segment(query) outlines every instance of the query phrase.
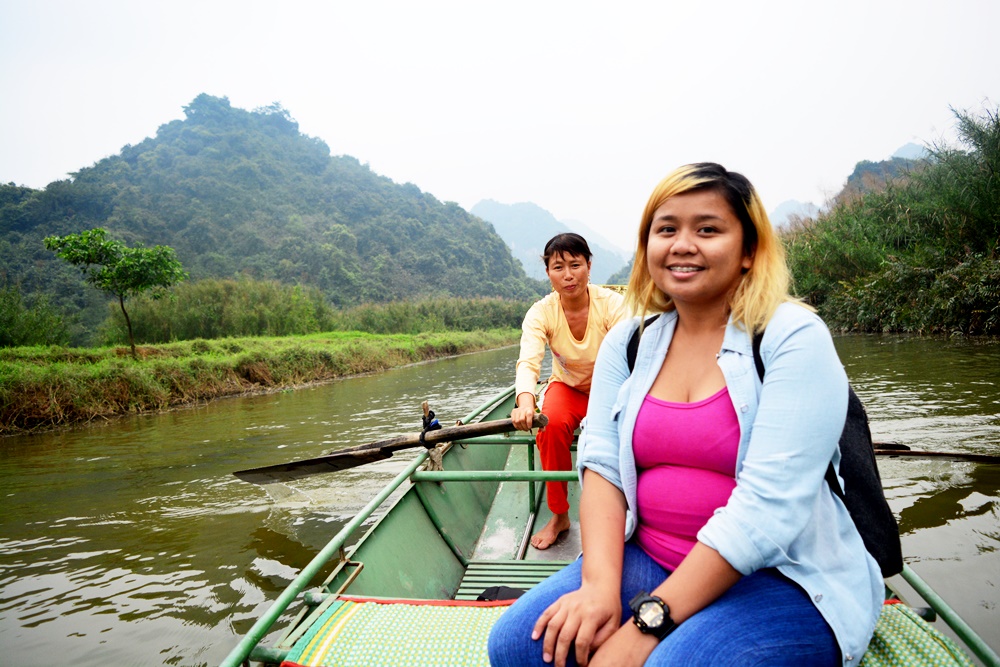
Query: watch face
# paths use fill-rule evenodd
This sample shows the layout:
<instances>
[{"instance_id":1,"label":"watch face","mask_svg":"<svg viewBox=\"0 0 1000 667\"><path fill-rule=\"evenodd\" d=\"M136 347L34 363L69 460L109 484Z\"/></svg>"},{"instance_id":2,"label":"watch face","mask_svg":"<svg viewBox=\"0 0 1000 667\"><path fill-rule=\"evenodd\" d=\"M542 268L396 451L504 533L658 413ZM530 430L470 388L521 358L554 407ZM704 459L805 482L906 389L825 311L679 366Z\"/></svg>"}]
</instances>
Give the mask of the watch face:
<instances>
[{"instance_id":1,"label":"watch face","mask_svg":"<svg viewBox=\"0 0 1000 667\"><path fill-rule=\"evenodd\" d=\"M664 612L662 606L654 601L646 601L639 608L637 616L644 623L646 627L653 628L658 628L662 626L664 621Z\"/></svg>"}]
</instances>

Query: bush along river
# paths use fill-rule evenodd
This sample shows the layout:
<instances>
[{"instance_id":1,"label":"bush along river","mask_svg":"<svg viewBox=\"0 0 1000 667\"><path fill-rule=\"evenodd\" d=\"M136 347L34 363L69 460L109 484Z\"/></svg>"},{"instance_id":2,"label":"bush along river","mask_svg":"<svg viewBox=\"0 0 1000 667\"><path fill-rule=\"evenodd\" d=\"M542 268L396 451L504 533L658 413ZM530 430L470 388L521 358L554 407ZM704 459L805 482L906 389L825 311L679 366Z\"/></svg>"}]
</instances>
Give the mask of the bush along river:
<instances>
[{"instance_id":1,"label":"bush along river","mask_svg":"<svg viewBox=\"0 0 1000 667\"><path fill-rule=\"evenodd\" d=\"M288 392L219 400L206 405L56 432L0 438L0 651L6 664L49 665L54 657L81 665L217 665L304 564L411 459L407 452L365 467L302 479L293 486L260 487L237 481L232 471L320 455L326 451L420 430L420 402L427 399L445 426L513 382L514 347L435 361ZM837 345L854 386L867 405L875 440L898 442L912 447L1000 455L1000 342L875 336L838 337ZM996 650L1000 641L1000 466L936 459L879 459L886 494L900 522L906 561Z\"/></svg>"}]
</instances>

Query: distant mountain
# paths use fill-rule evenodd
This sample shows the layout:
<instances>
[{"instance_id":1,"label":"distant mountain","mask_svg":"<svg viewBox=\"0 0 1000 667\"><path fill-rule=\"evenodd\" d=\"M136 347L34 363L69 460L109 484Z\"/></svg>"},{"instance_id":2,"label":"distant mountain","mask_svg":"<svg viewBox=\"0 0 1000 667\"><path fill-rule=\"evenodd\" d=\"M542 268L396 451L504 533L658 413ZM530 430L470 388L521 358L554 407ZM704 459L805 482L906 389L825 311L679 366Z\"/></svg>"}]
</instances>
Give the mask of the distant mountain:
<instances>
[{"instance_id":1,"label":"distant mountain","mask_svg":"<svg viewBox=\"0 0 1000 667\"><path fill-rule=\"evenodd\" d=\"M887 160L876 162L864 160L857 163L854 170L849 176L841 192L835 197L833 201L842 201L868 192L879 191L885 188L887 181L905 179L910 172L923 168L930 163L925 159L916 159L897 157L893 157Z\"/></svg>"},{"instance_id":2,"label":"distant mountain","mask_svg":"<svg viewBox=\"0 0 1000 667\"><path fill-rule=\"evenodd\" d=\"M913 160L918 160L927 159L930 155L929 151L924 147L911 142L900 147L896 152L892 154L891 158L899 158Z\"/></svg>"},{"instance_id":3,"label":"distant mountain","mask_svg":"<svg viewBox=\"0 0 1000 667\"><path fill-rule=\"evenodd\" d=\"M533 203L502 204L493 200L482 200L470 209L471 213L492 224L497 233L509 246L514 257L520 261L529 277L547 281L544 265L541 258L546 244L555 234L571 232L578 233L586 239L593 255L592 282L604 283L611 274L618 270L631 259L623 252L613 247L593 231L559 221L549 212Z\"/></svg>"},{"instance_id":4,"label":"distant mountain","mask_svg":"<svg viewBox=\"0 0 1000 667\"><path fill-rule=\"evenodd\" d=\"M634 252L635 246L635 236L634 232L626 234L624 238L618 239L614 239L603 235L598 231L584 222L572 219L564 219L561 222L568 227L581 234L588 240L588 245L592 242L606 247L619 253L623 259L630 260Z\"/></svg>"},{"instance_id":5,"label":"distant mountain","mask_svg":"<svg viewBox=\"0 0 1000 667\"><path fill-rule=\"evenodd\" d=\"M95 290L84 285L77 271L43 248L43 237L73 233L100 226L128 244L170 245L192 278L243 276L318 287L336 305L436 296L531 298L545 293L548 285L529 279L494 228L452 203L443 203L411 183L397 184L350 156L332 156L326 143L300 133L297 122L277 104L251 112L231 107L228 99L201 94L184 109L186 118L162 125L154 136L40 190L0 184L0 281L20 285L25 294L48 294L68 313L92 309ZM99 313L84 320L100 321L105 315L103 302Z\"/></svg>"},{"instance_id":6,"label":"distant mountain","mask_svg":"<svg viewBox=\"0 0 1000 667\"><path fill-rule=\"evenodd\" d=\"M607 280L607 284L612 284L627 285L630 277L634 256L621 269L610 276Z\"/></svg>"},{"instance_id":7,"label":"distant mountain","mask_svg":"<svg viewBox=\"0 0 1000 667\"><path fill-rule=\"evenodd\" d=\"M923 146L910 142L897 149L889 159L876 162L865 160L858 162L839 193L833 198L834 202L865 192L881 189L889 179L897 179L905 177L912 170L922 168L931 157L930 152ZM824 210L810 202L802 202L795 200L788 200L778 205L770 214L772 225L776 228L786 227L792 216L803 218L814 218Z\"/></svg>"},{"instance_id":8,"label":"distant mountain","mask_svg":"<svg viewBox=\"0 0 1000 667\"><path fill-rule=\"evenodd\" d=\"M776 228L786 227L792 216L803 218L815 218L820 211L820 208L810 202L803 202L795 200L788 200L778 205L769 215L772 226Z\"/></svg>"}]
</instances>

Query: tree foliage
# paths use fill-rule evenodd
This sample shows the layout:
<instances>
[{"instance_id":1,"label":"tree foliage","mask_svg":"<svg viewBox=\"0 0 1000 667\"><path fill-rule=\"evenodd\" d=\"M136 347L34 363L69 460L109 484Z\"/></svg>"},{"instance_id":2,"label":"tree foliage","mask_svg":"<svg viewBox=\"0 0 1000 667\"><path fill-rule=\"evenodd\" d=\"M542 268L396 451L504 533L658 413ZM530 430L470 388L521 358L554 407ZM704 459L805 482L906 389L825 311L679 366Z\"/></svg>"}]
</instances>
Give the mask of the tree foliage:
<instances>
[{"instance_id":1,"label":"tree foliage","mask_svg":"<svg viewBox=\"0 0 1000 667\"><path fill-rule=\"evenodd\" d=\"M303 335L330 329L333 311L318 288L243 278L239 280L225 279L208 279L187 282L174 288L170 299L155 299L150 295L141 295L132 302L135 338L143 344L167 343L173 341L230 337ZM121 341L127 334L127 327L123 317L115 312L103 326L104 342L111 344Z\"/></svg>"},{"instance_id":2,"label":"tree foliage","mask_svg":"<svg viewBox=\"0 0 1000 667\"><path fill-rule=\"evenodd\" d=\"M361 305L343 309L333 309L318 288L242 278L238 280L209 279L186 282L173 288L170 299L154 299L149 295L140 295L131 302L130 311L133 315L135 339L144 345L196 339L216 339L228 337L305 335L325 331L361 331L379 334L387 334L482 330L519 327L532 300L519 301L492 297L462 298L453 297ZM102 327L105 344L116 344L127 338L126 322L119 311L114 310Z\"/></svg>"},{"instance_id":3,"label":"tree foliage","mask_svg":"<svg viewBox=\"0 0 1000 667\"><path fill-rule=\"evenodd\" d=\"M819 307L829 323L844 330L982 334L1000 335L1000 112L988 109L981 115L955 111L961 147L933 146L930 159L917 169L910 168L872 189L837 200L831 210L814 221L801 222L784 233L797 293Z\"/></svg>"},{"instance_id":4,"label":"tree foliage","mask_svg":"<svg viewBox=\"0 0 1000 667\"><path fill-rule=\"evenodd\" d=\"M30 306L24 302L20 289L16 286L0 287L0 347L47 345L65 345L69 339L68 325L55 309L48 303L48 299L43 296Z\"/></svg>"},{"instance_id":5,"label":"tree foliage","mask_svg":"<svg viewBox=\"0 0 1000 667\"><path fill-rule=\"evenodd\" d=\"M607 284L622 285L627 285L630 277L633 264L631 260L628 263L616 272L607 278Z\"/></svg>"},{"instance_id":6,"label":"tree foliage","mask_svg":"<svg viewBox=\"0 0 1000 667\"><path fill-rule=\"evenodd\" d=\"M158 288L168 288L182 281L187 277L172 248L164 246L147 247L129 247L120 241L108 239L106 229L96 228L81 233L62 236L49 236L44 239L45 247L70 264L78 267L88 282L98 289L117 298L128 329L128 337L133 357L137 356L131 320L125 307L125 299Z\"/></svg>"},{"instance_id":7,"label":"tree foliage","mask_svg":"<svg viewBox=\"0 0 1000 667\"><path fill-rule=\"evenodd\" d=\"M412 184L401 185L375 173L351 156L333 156L324 142L302 134L289 113L277 104L250 111L233 108L227 99L201 94L184 108L186 118L162 125L154 136L40 190L0 184L0 267L28 293L47 293L64 312L82 313L82 324L93 332L105 316L104 305L81 289L75 276L46 253L41 241L45 236L70 234L101 226L128 244L169 245L194 279L244 277L317 288L335 306L446 296L528 298L544 295L545 285L530 279L491 226L452 203L443 203Z\"/></svg>"}]
</instances>

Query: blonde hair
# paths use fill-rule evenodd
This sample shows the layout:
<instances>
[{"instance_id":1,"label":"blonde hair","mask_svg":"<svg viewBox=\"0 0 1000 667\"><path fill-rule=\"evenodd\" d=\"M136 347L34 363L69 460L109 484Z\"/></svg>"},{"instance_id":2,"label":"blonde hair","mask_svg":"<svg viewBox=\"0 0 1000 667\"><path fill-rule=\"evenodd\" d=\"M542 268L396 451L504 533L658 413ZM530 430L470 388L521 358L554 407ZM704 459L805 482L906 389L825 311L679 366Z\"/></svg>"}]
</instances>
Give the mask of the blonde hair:
<instances>
[{"instance_id":1,"label":"blonde hair","mask_svg":"<svg viewBox=\"0 0 1000 667\"><path fill-rule=\"evenodd\" d=\"M726 199L741 224L743 232L743 249L746 256L753 257L752 266L746 272L731 299L730 305L732 320L751 333L762 331L780 304L786 301L797 301L789 295L790 277L783 248L773 229L763 205L754 187L742 174L728 171L716 163L697 163L681 167L668 174L654 189L643 212L638 232L638 244L628 285L626 300L632 311L645 317L645 313L670 311L675 307L670 297L657 288L649 272L647 261L647 249L650 230L656 210L671 197L693 191L714 190Z\"/></svg>"}]
</instances>

